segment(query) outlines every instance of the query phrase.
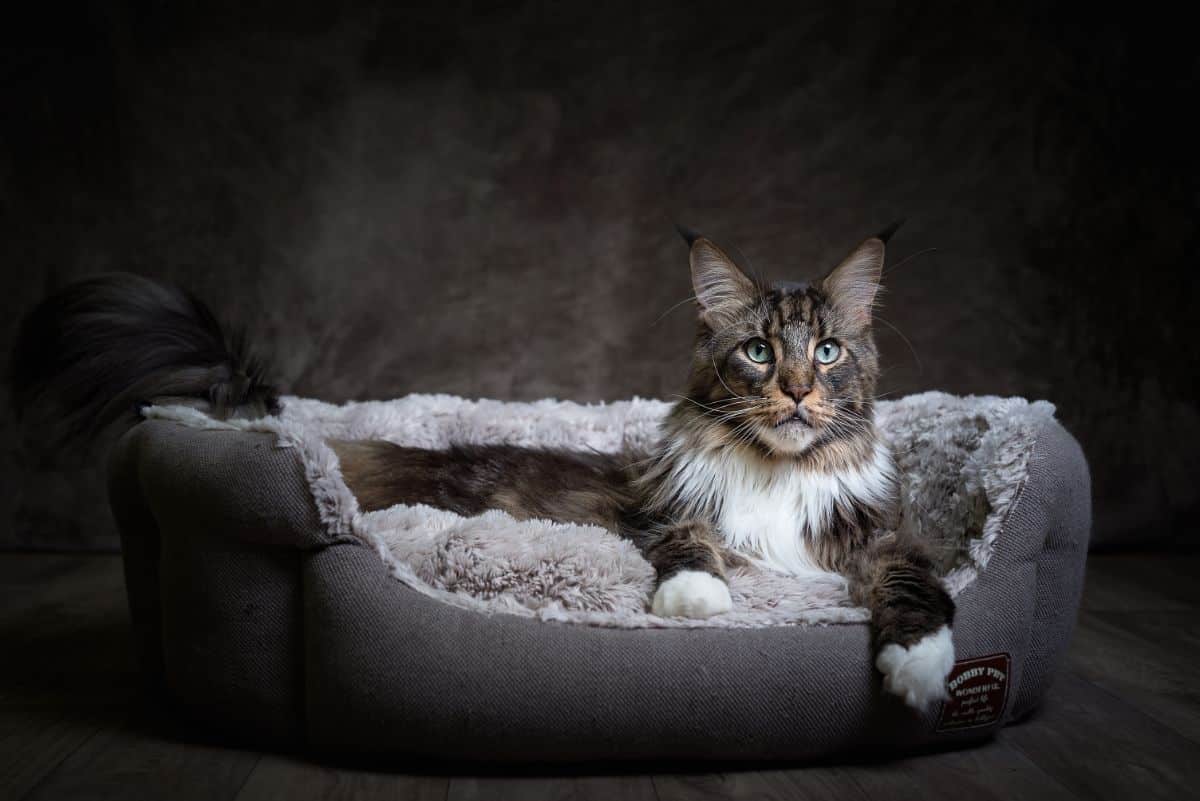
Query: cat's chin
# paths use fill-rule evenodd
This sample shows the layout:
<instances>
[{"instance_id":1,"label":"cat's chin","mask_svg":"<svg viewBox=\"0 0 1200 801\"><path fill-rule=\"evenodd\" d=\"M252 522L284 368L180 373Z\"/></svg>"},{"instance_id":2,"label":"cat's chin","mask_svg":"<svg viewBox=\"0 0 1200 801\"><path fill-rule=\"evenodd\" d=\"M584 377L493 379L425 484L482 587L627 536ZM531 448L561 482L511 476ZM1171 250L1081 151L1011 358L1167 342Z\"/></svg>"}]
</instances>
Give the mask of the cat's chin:
<instances>
[{"instance_id":1,"label":"cat's chin","mask_svg":"<svg viewBox=\"0 0 1200 801\"><path fill-rule=\"evenodd\" d=\"M797 419L795 422L789 421L782 424L762 429L759 433L759 439L773 451L777 453L792 455L798 455L804 453L812 447L818 438L816 432L810 425Z\"/></svg>"}]
</instances>

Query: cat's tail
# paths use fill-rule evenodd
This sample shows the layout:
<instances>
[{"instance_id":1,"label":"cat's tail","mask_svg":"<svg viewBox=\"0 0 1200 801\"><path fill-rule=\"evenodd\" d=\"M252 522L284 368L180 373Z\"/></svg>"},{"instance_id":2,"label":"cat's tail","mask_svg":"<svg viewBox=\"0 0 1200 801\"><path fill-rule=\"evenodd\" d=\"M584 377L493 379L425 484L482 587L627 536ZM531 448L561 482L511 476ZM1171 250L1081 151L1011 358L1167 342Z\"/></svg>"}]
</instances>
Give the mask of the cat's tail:
<instances>
[{"instance_id":1,"label":"cat's tail","mask_svg":"<svg viewBox=\"0 0 1200 801\"><path fill-rule=\"evenodd\" d=\"M135 423L145 405L156 403L188 403L219 417L258 416L279 411L279 392L267 377L263 364L248 351L244 336L224 332L211 311L196 297L180 287L127 273L113 273L87 278L65 286L38 304L20 325L9 374L17 416L38 425L38 439L53 446L87 442L103 432Z\"/></svg>"}]
</instances>

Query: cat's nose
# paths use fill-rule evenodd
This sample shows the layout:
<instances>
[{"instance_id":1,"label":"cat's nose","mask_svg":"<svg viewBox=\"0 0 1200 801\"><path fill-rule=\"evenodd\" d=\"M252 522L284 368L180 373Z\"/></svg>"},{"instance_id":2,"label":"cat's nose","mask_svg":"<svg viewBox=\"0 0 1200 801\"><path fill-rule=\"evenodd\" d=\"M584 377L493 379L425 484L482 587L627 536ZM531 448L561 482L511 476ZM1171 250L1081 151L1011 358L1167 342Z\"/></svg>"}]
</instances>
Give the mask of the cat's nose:
<instances>
[{"instance_id":1,"label":"cat's nose","mask_svg":"<svg viewBox=\"0 0 1200 801\"><path fill-rule=\"evenodd\" d=\"M793 399L799 405L803 399L812 389L811 385L789 383L781 384L781 391Z\"/></svg>"}]
</instances>

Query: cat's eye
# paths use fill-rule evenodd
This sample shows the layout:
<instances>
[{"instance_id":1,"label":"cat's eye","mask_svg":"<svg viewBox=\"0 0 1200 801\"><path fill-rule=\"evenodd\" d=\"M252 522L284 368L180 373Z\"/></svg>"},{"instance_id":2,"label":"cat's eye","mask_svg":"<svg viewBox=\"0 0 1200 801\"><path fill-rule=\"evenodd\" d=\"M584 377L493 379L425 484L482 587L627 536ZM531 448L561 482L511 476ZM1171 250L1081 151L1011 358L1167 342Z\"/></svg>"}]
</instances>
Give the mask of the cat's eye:
<instances>
[{"instance_id":1,"label":"cat's eye","mask_svg":"<svg viewBox=\"0 0 1200 801\"><path fill-rule=\"evenodd\" d=\"M838 359L841 349L837 342L828 339L819 343L815 349L815 359L818 363L827 365L832 363Z\"/></svg>"},{"instance_id":2,"label":"cat's eye","mask_svg":"<svg viewBox=\"0 0 1200 801\"><path fill-rule=\"evenodd\" d=\"M752 338L745 343L744 348L746 354L749 359L756 363L763 364L768 363L774 360L774 354L771 345L763 339L759 338Z\"/></svg>"}]
</instances>

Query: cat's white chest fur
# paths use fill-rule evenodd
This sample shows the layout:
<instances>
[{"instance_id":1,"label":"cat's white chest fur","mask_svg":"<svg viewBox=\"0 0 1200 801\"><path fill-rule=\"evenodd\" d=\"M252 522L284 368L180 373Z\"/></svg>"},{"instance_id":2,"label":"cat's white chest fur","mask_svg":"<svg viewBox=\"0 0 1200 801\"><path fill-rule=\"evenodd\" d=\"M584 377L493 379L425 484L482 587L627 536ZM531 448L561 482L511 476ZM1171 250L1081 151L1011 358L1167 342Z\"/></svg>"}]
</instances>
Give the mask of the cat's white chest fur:
<instances>
[{"instance_id":1,"label":"cat's white chest fur","mask_svg":"<svg viewBox=\"0 0 1200 801\"><path fill-rule=\"evenodd\" d=\"M894 468L886 446L879 443L871 460L855 468L833 472L808 470L776 461L719 452L698 454L680 463L675 477L681 484L681 494L716 511L716 522L719 533L729 547L783 573L801 574L820 570L806 547L806 531L811 538L818 538L832 525L838 504L860 503L878 505L886 502Z\"/></svg>"},{"instance_id":2,"label":"cat's white chest fur","mask_svg":"<svg viewBox=\"0 0 1200 801\"><path fill-rule=\"evenodd\" d=\"M805 544L804 531L809 522L805 514L817 511L803 501L827 495L827 488L814 484L796 470L787 475L774 478L750 475L738 475L728 482L718 515L717 528L730 548L760 560L768 567L788 573L806 573L817 569Z\"/></svg>"}]
</instances>

